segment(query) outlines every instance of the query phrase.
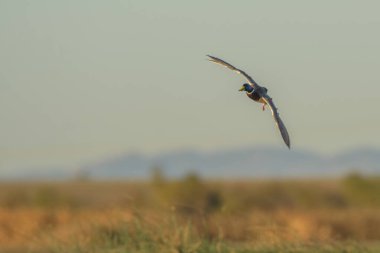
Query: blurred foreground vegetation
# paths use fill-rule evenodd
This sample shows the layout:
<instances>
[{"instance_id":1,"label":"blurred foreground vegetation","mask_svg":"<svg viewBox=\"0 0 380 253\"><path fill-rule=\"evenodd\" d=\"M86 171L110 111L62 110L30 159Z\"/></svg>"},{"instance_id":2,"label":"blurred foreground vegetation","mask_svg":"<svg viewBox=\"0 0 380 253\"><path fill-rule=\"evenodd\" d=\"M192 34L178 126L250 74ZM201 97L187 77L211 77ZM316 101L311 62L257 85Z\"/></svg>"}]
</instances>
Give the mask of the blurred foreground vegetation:
<instances>
[{"instance_id":1,"label":"blurred foreground vegetation","mask_svg":"<svg viewBox=\"0 0 380 253\"><path fill-rule=\"evenodd\" d=\"M0 252L247 252L380 252L380 177L365 177L358 174L351 174L342 179L329 180L205 181L193 173L179 180L168 180L159 170L155 170L149 182L99 182L87 180L64 182L26 183L0 183Z\"/></svg>"}]
</instances>

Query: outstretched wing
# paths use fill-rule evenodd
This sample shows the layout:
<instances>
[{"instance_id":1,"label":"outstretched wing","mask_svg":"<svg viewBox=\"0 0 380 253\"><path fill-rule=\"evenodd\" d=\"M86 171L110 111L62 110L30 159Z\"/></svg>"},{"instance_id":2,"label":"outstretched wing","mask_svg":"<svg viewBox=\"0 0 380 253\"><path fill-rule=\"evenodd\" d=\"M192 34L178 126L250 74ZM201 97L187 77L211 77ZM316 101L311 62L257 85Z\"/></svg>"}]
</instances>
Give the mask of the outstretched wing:
<instances>
[{"instance_id":1,"label":"outstretched wing","mask_svg":"<svg viewBox=\"0 0 380 253\"><path fill-rule=\"evenodd\" d=\"M266 94L263 96L262 97L269 106L272 112L274 119L279 130L286 145L290 148L290 140L289 135L285 126L280 117L276 107L273 102L271 97L270 97Z\"/></svg>"},{"instance_id":2,"label":"outstretched wing","mask_svg":"<svg viewBox=\"0 0 380 253\"><path fill-rule=\"evenodd\" d=\"M216 57L210 55L206 55L210 58L209 60L214 63L222 65L238 73L238 74L242 74L248 81L253 88L255 89L259 87L259 85L247 74L243 71L224 61Z\"/></svg>"}]
</instances>

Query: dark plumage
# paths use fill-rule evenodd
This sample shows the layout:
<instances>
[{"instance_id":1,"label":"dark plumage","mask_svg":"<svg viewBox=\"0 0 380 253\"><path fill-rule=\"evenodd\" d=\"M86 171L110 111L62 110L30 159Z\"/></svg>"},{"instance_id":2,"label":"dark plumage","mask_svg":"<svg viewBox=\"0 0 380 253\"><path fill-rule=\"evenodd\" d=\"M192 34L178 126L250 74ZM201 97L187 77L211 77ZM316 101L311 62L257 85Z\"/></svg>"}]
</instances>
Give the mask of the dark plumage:
<instances>
[{"instance_id":1,"label":"dark plumage","mask_svg":"<svg viewBox=\"0 0 380 253\"><path fill-rule=\"evenodd\" d=\"M246 92L248 93L246 93L248 97L257 102L259 102L260 98L260 95L256 92L254 91L250 93Z\"/></svg>"}]
</instances>

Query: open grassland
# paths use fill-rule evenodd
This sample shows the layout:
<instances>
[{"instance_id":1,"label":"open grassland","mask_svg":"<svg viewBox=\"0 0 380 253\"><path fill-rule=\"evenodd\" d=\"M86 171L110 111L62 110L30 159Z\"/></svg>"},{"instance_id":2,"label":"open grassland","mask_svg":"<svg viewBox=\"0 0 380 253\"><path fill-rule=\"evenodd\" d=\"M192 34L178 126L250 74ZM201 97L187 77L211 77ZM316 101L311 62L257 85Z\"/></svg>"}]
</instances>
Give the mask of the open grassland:
<instances>
[{"instance_id":1,"label":"open grassland","mask_svg":"<svg viewBox=\"0 0 380 253\"><path fill-rule=\"evenodd\" d=\"M157 172L150 182L104 182L82 181L47 183L0 183L0 252L159 252L357 252L380 252L380 179L351 175L339 180L308 180L223 182L205 181L193 175L174 181L166 180Z\"/></svg>"}]
</instances>

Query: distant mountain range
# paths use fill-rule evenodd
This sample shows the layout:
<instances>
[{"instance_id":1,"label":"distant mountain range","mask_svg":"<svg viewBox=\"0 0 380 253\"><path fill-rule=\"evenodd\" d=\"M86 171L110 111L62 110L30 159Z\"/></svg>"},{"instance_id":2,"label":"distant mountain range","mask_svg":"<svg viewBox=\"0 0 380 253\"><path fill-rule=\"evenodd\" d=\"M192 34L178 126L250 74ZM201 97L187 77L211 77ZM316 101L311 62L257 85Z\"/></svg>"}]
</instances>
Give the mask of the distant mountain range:
<instances>
[{"instance_id":1,"label":"distant mountain range","mask_svg":"<svg viewBox=\"0 0 380 253\"><path fill-rule=\"evenodd\" d=\"M234 179L251 178L285 178L308 177L322 177L341 176L354 171L366 174L380 174L380 149L363 148L350 151L331 156L324 156L313 152L301 150L289 150L285 148L261 147L252 147L209 152L205 152L190 150L184 150L158 154L154 156L150 156L138 153L131 153L117 156L89 164L83 165L76 173L61 168L38 170L29 169L27 173L23 172L13 175L11 179L31 180L48 179L59 180L82 176L98 179L148 179L152 174L152 169L159 167L166 177L175 178L181 177L189 173L195 173L206 178Z\"/></svg>"},{"instance_id":2,"label":"distant mountain range","mask_svg":"<svg viewBox=\"0 0 380 253\"><path fill-rule=\"evenodd\" d=\"M201 152L190 150L186 150L160 154L155 156L148 156L140 154L128 154L115 157L92 164L88 164L81 169L93 178L146 178L150 176L152 172L152 168L159 167L166 176L175 178L183 176L191 172L207 178L243 178L250 177L255 178L274 177L278 178L285 177L312 177L339 176L354 171L371 174L380 174L380 150L367 148L358 149L328 157L307 151L295 150L288 150L284 148L244 148L210 152Z\"/></svg>"}]
</instances>

